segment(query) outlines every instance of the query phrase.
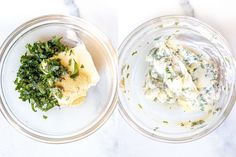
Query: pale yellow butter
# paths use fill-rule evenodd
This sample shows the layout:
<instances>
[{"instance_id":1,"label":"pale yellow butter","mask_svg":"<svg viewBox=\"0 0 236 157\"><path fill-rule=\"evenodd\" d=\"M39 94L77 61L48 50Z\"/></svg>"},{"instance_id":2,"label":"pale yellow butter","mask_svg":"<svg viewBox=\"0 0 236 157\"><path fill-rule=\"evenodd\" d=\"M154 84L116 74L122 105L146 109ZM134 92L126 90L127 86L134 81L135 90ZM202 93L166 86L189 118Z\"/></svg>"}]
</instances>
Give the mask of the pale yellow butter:
<instances>
[{"instance_id":1,"label":"pale yellow butter","mask_svg":"<svg viewBox=\"0 0 236 157\"><path fill-rule=\"evenodd\" d=\"M59 54L53 57L54 58L58 58L61 60L61 64L68 69L68 71L72 72L74 67L74 64L73 59L79 66L79 72L78 76L74 78L70 78L70 74L67 74L63 77L61 81L56 82L55 86L58 86L62 88L62 98L56 97L58 101L59 105L66 106L74 105L78 105L82 103L85 99L88 91L90 87L95 86L98 82L100 78L95 66L92 58L90 54L86 48L83 44L80 44L68 51L59 53ZM70 66L69 64L70 61Z\"/></svg>"}]
</instances>

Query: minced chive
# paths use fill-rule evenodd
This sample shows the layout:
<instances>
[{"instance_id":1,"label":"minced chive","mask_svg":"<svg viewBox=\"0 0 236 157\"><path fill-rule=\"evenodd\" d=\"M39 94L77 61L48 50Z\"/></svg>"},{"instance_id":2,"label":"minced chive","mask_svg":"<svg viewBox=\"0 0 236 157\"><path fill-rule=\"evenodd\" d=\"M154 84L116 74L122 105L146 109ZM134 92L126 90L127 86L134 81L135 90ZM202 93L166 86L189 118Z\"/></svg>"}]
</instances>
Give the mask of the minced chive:
<instances>
[{"instance_id":1,"label":"minced chive","mask_svg":"<svg viewBox=\"0 0 236 157\"><path fill-rule=\"evenodd\" d=\"M69 59L69 63L68 61L69 67L71 65L72 61L72 59Z\"/></svg>"},{"instance_id":2,"label":"minced chive","mask_svg":"<svg viewBox=\"0 0 236 157\"><path fill-rule=\"evenodd\" d=\"M154 38L154 41L156 41L160 39L162 37L160 36L156 38Z\"/></svg>"},{"instance_id":3,"label":"minced chive","mask_svg":"<svg viewBox=\"0 0 236 157\"><path fill-rule=\"evenodd\" d=\"M132 56L138 53L139 52L135 51L132 53Z\"/></svg>"},{"instance_id":4,"label":"minced chive","mask_svg":"<svg viewBox=\"0 0 236 157\"><path fill-rule=\"evenodd\" d=\"M144 109L143 108L141 104L138 104L138 106L140 109Z\"/></svg>"}]
</instances>

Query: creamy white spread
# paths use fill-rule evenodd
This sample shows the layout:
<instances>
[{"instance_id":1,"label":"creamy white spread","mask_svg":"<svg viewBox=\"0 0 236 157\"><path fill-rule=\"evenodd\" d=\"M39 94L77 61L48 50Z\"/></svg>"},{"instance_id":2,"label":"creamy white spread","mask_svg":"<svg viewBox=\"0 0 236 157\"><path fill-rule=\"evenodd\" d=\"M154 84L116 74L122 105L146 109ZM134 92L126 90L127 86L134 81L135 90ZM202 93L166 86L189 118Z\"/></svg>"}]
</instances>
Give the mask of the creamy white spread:
<instances>
[{"instance_id":1,"label":"creamy white spread","mask_svg":"<svg viewBox=\"0 0 236 157\"><path fill-rule=\"evenodd\" d=\"M79 45L67 51L59 53L58 55L53 57L54 58L59 58L61 62L61 64L67 68L70 73L74 70L74 64L77 64L79 68L78 71L78 76L74 78L71 78L69 74L66 74L60 81L56 82L56 86L61 88L62 90L62 97L56 97L58 101L59 105L78 105L82 103L84 101L88 91L90 87L95 86L99 80L100 78L90 54L86 48L83 44L79 44Z\"/></svg>"},{"instance_id":2,"label":"creamy white spread","mask_svg":"<svg viewBox=\"0 0 236 157\"><path fill-rule=\"evenodd\" d=\"M176 104L181 106L186 111L208 111L212 109L219 98L219 77L218 66L216 62L212 60L210 56L206 54L197 52L196 51L175 42L174 37L171 36L165 39L158 40L154 48L150 50L150 52L146 58L148 64L148 68L147 73L145 78L144 89L145 94L147 98L159 103L168 104Z\"/></svg>"}]
</instances>

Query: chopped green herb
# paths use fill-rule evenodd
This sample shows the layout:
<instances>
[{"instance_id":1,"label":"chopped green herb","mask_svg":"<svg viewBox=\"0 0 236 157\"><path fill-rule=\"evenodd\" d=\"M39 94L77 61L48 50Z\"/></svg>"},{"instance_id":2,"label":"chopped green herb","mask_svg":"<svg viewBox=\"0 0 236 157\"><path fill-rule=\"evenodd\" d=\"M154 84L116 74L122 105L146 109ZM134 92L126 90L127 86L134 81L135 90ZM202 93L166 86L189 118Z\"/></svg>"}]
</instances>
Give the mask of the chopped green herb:
<instances>
[{"instance_id":1,"label":"chopped green herb","mask_svg":"<svg viewBox=\"0 0 236 157\"><path fill-rule=\"evenodd\" d=\"M214 110L218 111L222 109L221 108L219 107Z\"/></svg>"},{"instance_id":2,"label":"chopped green herb","mask_svg":"<svg viewBox=\"0 0 236 157\"><path fill-rule=\"evenodd\" d=\"M78 76L79 74L79 66L77 62L73 59L74 65L73 71L70 75L70 78L74 78Z\"/></svg>"},{"instance_id":3,"label":"chopped green herb","mask_svg":"<svg viewBox=\"0 0 236 157\"><path fill-rule=\"evenodd\" d=\"M138 106L140 109L144 109L143 108L141 104L138 104Z\"/></svg>"},{"instance_id":4,"label":"chopped green herb","mask_svg":"<svg viewBox=\"0 0 236 157\"><path fill-rule=\"evenodd\" d=\"M74 52L71 48L69 51L69 55L73 54Z\"/></svg>"},{"instance_id":5,"label":"chopped green herb","mask_svg":"<svg viewBox=\"0 0 236 157\"><path fill-rule=\"evenodd\" d=\"M168 67L166 67L166 71L167 73L171 73Z\"/></svg>"},{"instance_id":6,"label":"chopped green herb","mask_svg":"<svg viewBox=\"0 0 236 157\"><path fill-rule=\"evenodd\" d=\"M160 36L154 39L154 41L156 41L160 39L162 37Z\"/></svg>"},{"instance_id":7,"label":"chopped green herb","mask_svg":"<svg viewBox=\"0 0 236 157\"><path fill-rule=\"evenodd\" d=\"M64 75L67 73L67 69L63 66L61 64L59 59L49 59L54 55L58 54L60 52L64 51L69 48L60 42L62 38L57 37L53 37L52 39L45 42L39 41L32 44L27 44L26 46L27 50L25 54L20 58L21 65L17 73L17 77L14 82L16 86L15 90L16 89L20 94L19 98L23 101L28 101L31 105L32 110L36 112L36 107L37 108L43 111L47 111L55 106L59 106L57 100L54 96L55 94L53 89L57 89L55 86L55 82L59 80ZM58 93L61 90L57 90Z\"/></svg>"},{"instance_id":8,"label":"chopped green herb","mask_svg":"<svg viewBox=\"0 0 236 157\"><path fill-rule=\"evenodd\" d=\"M123 65L121 69L121 74L123 75L126 65Z\"/></svg>"},{"instance_id":9,"label":"chopped green herb","mask_svg":"<svg viewBox=\"0 0 236 157\"><path fill-rule=\"evenodd\" d=\"M43 115L43 118L45 119L49 118L45 115Z\"/></svg>"},{"instance_id":10,"label":"chopped green herb","mask_svg":"<svg viewBox=\"0 0 236 157\"><path fill-rule=\"evenodd\" d=\"M80 68L84 68L84 66L85 65L81 64Z\"/></svg>"},{"instance_id":11,"label":"chopped green herb","mask_svg":"<svg viewBox=\"0 0 236 157\"><path fill-rule=\"evenodd\" d=\"M126 78L128 78L130 74L128 73L127 72Z\"/></svg>"},{"instance_id":12,"label":"chopped green herb","mask_svg":"<svg viewBox=\"0 0 236 157\"><path fill-rule=\"evenodd\" d=\"M169 122L164 120L163 123L167 123Z\"/></svg>"},{"instance_id":13,"label":"chopped green herb","mask_svg":"<svg viewBox=\"0 0 236 157\"><path fill-rule=\"evenodd\" d=\"M193 121L191 125L193 128L193 126L202 124L206 121L202 120L197 120L199 121Z\"/></svg>"},{"instance_id":14,"label":"chopped green herb","mask_svg":"<svg viewBox=\"0 0 236 157\"><path fill-rule=\"evenodd\" d=\"M37 109L36 111L35 106L32 102L31 104L31 107L34 112L37 112Z\"/></svg>"},{"instance_id":15,"label":"chopped green herb","mask_svg":"<svg viewBox=\"0 0 236 157\"><path fill-rule=\"evenodd\" d=\"M155 131L156 131L160 128L158 127L156 127L152 130Z\"/></svg>"},{"instance_id":16,"label":"chopped green herb","mask_svg":"<svg viewBox=\"0 0 236 157\"><path fill-rule=\"evenodd\" d=\"M132 56L138 53L139 52L135 51L132 53Z\"/></svg>"},{"instance_id":17,"label":"chopped green herb","mask_svg":"<svg viewBox=\"0 0 236 157\"><path fill-rule=\"evenodd\" d=\"M68 62L69 66L71 66L72 62L72 59L69 59L69 64Z\"/></svg>"}]
</instances>

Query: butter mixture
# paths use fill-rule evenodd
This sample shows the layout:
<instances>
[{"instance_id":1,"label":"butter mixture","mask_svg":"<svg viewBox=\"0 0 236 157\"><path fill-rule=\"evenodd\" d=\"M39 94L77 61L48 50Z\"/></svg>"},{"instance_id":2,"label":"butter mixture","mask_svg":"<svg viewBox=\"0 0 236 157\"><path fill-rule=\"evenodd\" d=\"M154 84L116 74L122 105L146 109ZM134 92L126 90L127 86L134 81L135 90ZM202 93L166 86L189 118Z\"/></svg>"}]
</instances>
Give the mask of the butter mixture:
<instances>
[{"instance_id":1,"label":"butter mixture","mask_svg":"<svg viewBox=\"0 0 236 157\"><path fill-rule=\"evenodd\" d=\"M219 72L217 63L207 54L198 52L182 45L176 42L175 41L173 36L169 36L168 38L158 40L154 48L151 49L150 52L146 58L148 64L148 68L147 73L145 78L144 89L145 94L147 98L159 103L173 105L178 105L182 107L184 111L204 111L208 112L214 108L216 103L219 99Z\"/></svg>"},{"instance_id":2,"label":"butter mixture","mask_svg":"<svg viewBox=\"0 0 236 157\"><path fill-rule=\"evenodd\" d=\"M78 72L78 76L74 77L70 77L73 75L66 74L60 81L56 82L56 86L62 89L62 97L56 97L60 105L78 105L82 103L84 101L87 94L89 88L96 85L100 78L92 59L92 58L85 46L81 44L77 46L68 51L62 52L52 58L59 58L61 62L61 64L67 68L70 73L71 73L76 70Z\"/></svg>"}]
</instances>

